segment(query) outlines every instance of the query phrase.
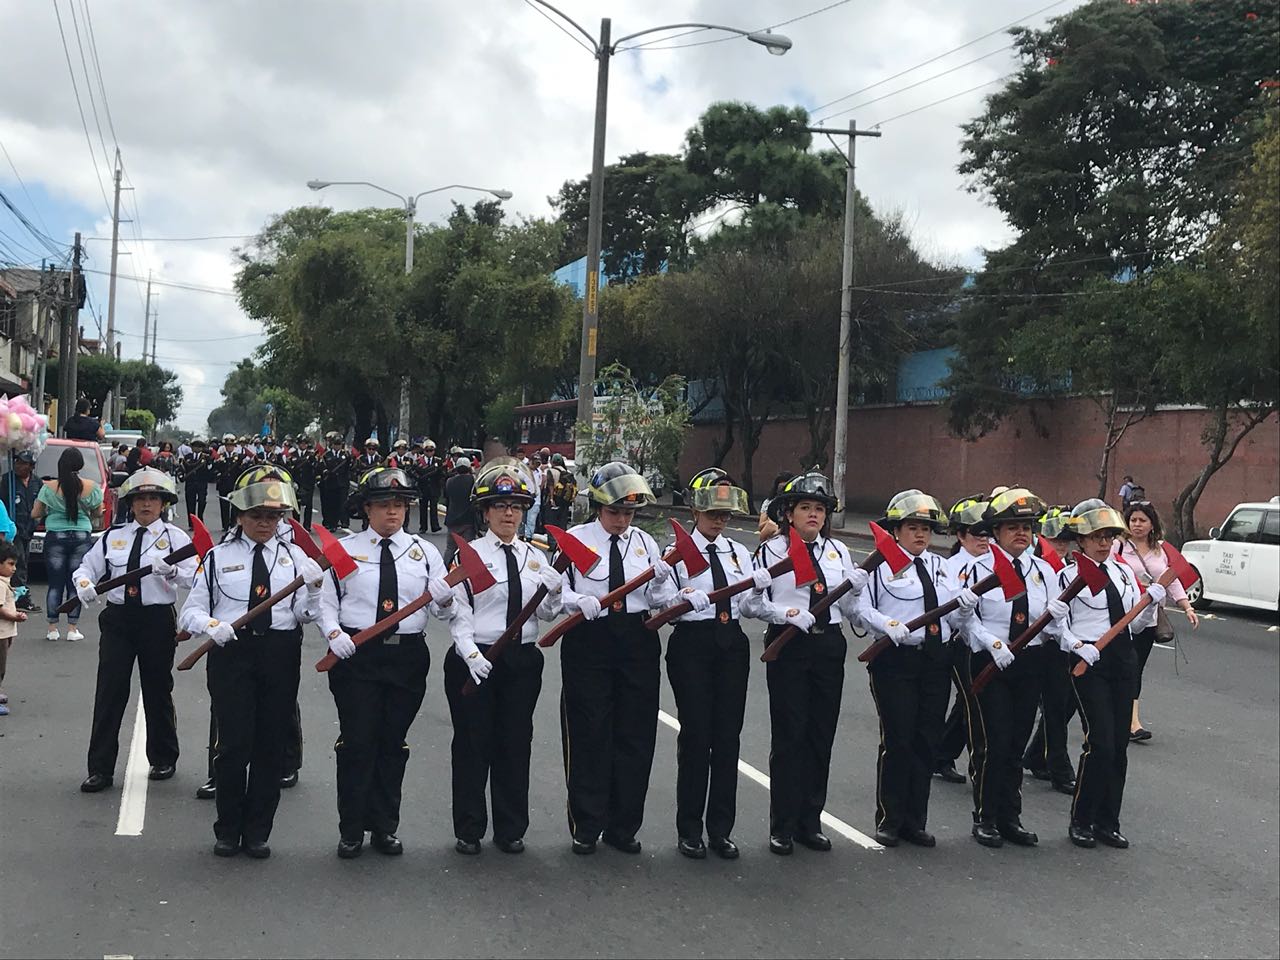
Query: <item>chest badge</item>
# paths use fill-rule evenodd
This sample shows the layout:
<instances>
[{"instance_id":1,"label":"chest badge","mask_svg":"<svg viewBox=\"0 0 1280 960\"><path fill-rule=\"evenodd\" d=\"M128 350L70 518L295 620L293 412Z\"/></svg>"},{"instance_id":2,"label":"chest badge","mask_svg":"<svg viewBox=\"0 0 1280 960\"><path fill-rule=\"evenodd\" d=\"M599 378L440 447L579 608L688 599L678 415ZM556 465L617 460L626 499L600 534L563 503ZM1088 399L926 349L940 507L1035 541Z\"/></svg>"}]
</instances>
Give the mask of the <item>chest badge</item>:
<instances>
[{"instance_id":1,"label":"chest badge","mask_svg":"<svg viewBox=\"0 0 1280 960\"><path fill-rule=\"evenodd\" d=\"M292 562L290 557L286 556L281 556L278 562L283 566L289 566Z\"/></svg>"},{"instance_id":2,"label":"chest badge","mask_svg":"<svg viewBox=\"0 0 1280 960\"><path fill-rule=\"evenodd\" d=\"M385 612L389 613L394 611L395 605L395 601L390 598L387 598L381 601L381 609Z\"/></svg>"},{"instance_id":3,"label":"chest badge","mask_svg":"<svg viewBox=\"0 0 1280 960\"><path fill-rule=\"evenodd\" d=\"M164 550L168 548L169 544L167 540L162 538L156 542L154 546L158 549Z\"/></svg>"},{"instance_id":4,"label":"chest badge","mask_svg":"<svg viewBox=\"0 0 1280 960\"><path fill-rule=\"evenodd\" d=\"M1033 572L1032 577L1032 582L1038 585L1042 582L1041 575L1037 572Z\"/></svg>"},{"instance_id":5,"label":"chest badge","mask_svg":"<svg viewBox=\"0 0 1280 960\"><path fill-rule=\"evenodd\" d=\"M264 584L259 584L254 587L254 595L257 597L266 597L268 592L268 587Z\"/></svg>"},{"instance_id":6,"label":"chest badge","mask_svg":"<svg viewBox=\"0 0 1280 960\"><path fill-rule=\"evenodd\" d=\"M637 547L635 550L635 555L640 556L645 556L646 552L645 548L641 547Z\"/></svg>"},{"instance_id":7,"label":"chest badge","mask_svg":"<svg viewBox=\"0 0 1280 960\"><path fill-rule=\"evenodd\" d=\"M838 559L838 554L834 550L828 552L827 557L830 559L834 560Z\"/></svg>"},{"instance_id":8,"label":"chest badge","mask_svg":"<svg viewBox=\"0 0 1280 960\"><path fill-rule=\"evenodd\" d=\"M112 549L120 549L125 547L126 543L122 538L117 540L113 540L109 543Z\"/></svg>"},{"instance_id":9,"label":"chest badge","mask_svg":"<svg viewBox=\"0 0 1280 960\"><path fill-rule=\"evenodd\" d=\"M533 571L539 571L541 564L536 560L530 560L528 564L529 569Z\"/></svg>"},{"instance_id":10,"label":"chest badge","mask_svg":"<svg viewBox=\"0 0 1280 960\"><path fill-rule=\"evenodd\" d=\"M409 552L409 556L411 560L417 561L423 559L423 554L417 547L413 547Z\"/></svg>"}]
</instances>

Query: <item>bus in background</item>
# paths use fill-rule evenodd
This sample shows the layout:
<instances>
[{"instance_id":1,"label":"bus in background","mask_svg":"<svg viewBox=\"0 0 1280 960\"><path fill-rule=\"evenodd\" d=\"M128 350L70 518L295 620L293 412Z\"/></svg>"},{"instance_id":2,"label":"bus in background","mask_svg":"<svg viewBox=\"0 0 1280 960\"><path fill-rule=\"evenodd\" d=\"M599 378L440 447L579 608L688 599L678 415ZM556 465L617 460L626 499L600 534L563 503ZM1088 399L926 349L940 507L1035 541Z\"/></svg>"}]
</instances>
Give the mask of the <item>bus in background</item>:
<instances>
[{"instance_id":1,"label":"bus in background","mask_svg":"<svg viewBox=\"0 0 1280 960\"><path fill-rule=\"evenodd\" d=\"M567 399L517 406L514 411L517 442L513 454L527 456L546 447L553 453L560 453L568 460L573 460L575 452L575 428L577 416L577 399Z\"/></svg>"}]
</instances>

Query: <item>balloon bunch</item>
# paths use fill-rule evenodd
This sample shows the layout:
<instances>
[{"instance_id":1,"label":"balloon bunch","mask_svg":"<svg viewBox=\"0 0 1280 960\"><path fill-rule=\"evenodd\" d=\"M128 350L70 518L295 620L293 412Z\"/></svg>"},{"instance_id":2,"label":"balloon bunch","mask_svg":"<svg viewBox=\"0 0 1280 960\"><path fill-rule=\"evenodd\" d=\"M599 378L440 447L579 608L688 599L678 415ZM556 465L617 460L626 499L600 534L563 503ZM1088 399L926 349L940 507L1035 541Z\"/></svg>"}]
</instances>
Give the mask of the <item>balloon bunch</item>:
<instances>
[{"instance_id":1,"label":"balloon bunch","mask_svg":"<svg viewBox=\"0 0 1280 960\"><path fill-rule=\"evenodd\" d=\"M0 396L0 452L29 451L37 456L44 446L48 435L48 418L32 408L26 396L21 395L11 398Z\"/></svg>"}]
</instances>

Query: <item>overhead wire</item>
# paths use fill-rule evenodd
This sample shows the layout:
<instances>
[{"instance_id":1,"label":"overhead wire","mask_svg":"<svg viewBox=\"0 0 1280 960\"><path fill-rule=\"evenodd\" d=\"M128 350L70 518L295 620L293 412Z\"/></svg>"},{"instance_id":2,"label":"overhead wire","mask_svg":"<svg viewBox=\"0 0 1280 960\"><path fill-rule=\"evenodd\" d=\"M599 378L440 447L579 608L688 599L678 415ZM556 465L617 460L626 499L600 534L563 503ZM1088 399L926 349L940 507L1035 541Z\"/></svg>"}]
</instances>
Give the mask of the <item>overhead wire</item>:
<instances>
[{"instance_id":1,"label":"overhead wire","mask_svg":"<svg viewBox=\"0 0 1280 960\"><path fill-rule=\"evenodd\" d=\"M886 124L969 94L990 85L1002 82L1016 76L1016 72L1011 72L1002 76L997 77L951 95L936 100L918 107L872 123L870 128L875 129Z\"/></svg>"},{"instance_id":2,"label":"overhead wire","mask_svg":"<svg viewBox=\"0 0 1280 960\"><path fill-rule=\"evenodd\" d=\"M57 243L49 236L50 232L47 223L44 221L39 207L32 198L22 177L2 141L0 141L0 152L4 153L5 157L27 200L44 230L43 239L51 243Z\"/></svg>"},{"instance_id":3,"label":"overhead wire","mask_svg":"<svg viewBox=\"0 0 1280 960\"><path fill-rule=\"evenodd\" d=\"M81 0L86 23L92 60L94 64L105 113L108 121L108 126L112 134L114 144L118 147L118 138L115 131L104 82L96 45L96 39L93 28L88 0Z\"/></svg>"},{"instance_id":4,"label":"overhead wire","mask_svg":"<svg viewBox=\"0 0 1280 960\"><path fill-rule=\"evenodd\" d=\"M58 25L60 36L78 110L98 185L108 216L112 217L112 206L107 196L98 165L95 152L89 132L71 60L59 7L57 0L52 0Z\"/></svg>"},{"instance_id":5,"label":"overhead wire","mask_svg":"<svg viewBox=\"0 0 1280 960\"><path fill-rule=\"evenodd\" d=\"M589 53L594 58L597 52L591 47L580 37L576 35L561 23L545 11L531 0L523 0L528 6L559 29L563 33Z\"/></svg>"},{"instance_id":6,"label":"overhead wire","mask_svg":"<svg viewBox=\"0 0 1280 960\"><path fill-rule=\"evenodd\" d=\"M68 4L85 80L85 88L91 103L91 109L106 164L111 169L111 157L105 142L93 89L93 82L89 69L80 32L76 10L75 0L68 0Z\"/></svg>"}]
</instances>

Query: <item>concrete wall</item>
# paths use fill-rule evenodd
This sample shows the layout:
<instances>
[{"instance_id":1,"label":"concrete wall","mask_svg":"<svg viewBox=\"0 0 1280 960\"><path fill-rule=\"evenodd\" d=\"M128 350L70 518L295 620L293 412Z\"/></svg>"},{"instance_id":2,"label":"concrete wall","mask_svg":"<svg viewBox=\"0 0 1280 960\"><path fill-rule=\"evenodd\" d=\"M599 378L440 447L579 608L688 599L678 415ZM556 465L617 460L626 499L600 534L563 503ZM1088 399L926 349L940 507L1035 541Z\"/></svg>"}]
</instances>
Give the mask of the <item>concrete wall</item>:
<instances>
[{"instance_id":1,"label":"concrete wall","mask_svg":"<svg viewBox=\"0 0 1280 960\"><path fill-rule=\"evenodd\" d=\"M957 439L948 431L944 407L934 404L854 408L850 411L846 498L852 510L881 510L893 492L916 486L938 497L947 506L964 495L985 491L997 484L1023 483L1050 503L1073 503L1096 494L1096 473L1105 431L1097 406L1085 398L1037 404L1034 417L1024 409L1004 422L996 431L973 443ZM1208 418L1202 409L1162 410L1131 428L1113 453L1107 499L1114 501L1122 475L1131 474L1145 487L1147 495L1167 517L1173 497L1199 470L1207 458L1199 438ZM1221 522L1236 503L1247 500L1266 500L1280 492L1280 423L1274 415L1243 440L1231 462L1211 480L1196 512L1201 530ZM763 496L777 471L800 469L799 457L809 448L804 420L781 420L767 424L753 461L756 498ZM712 441L722 430L721 423L694 426L682 458L682 478L709 464ZM740 446L734 446L724 466L737 477L743 472Z\"/></svg>"}]
</instances>

